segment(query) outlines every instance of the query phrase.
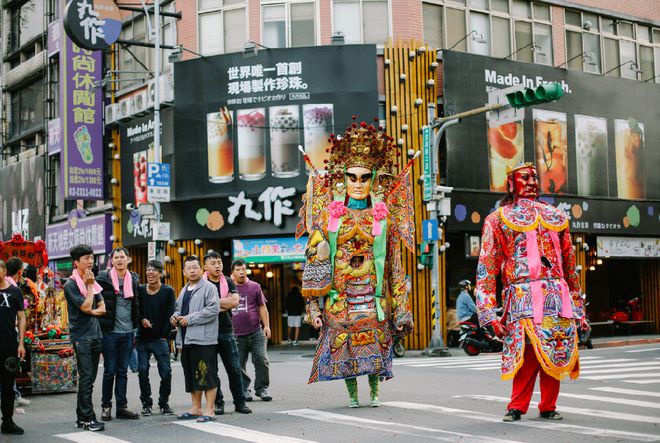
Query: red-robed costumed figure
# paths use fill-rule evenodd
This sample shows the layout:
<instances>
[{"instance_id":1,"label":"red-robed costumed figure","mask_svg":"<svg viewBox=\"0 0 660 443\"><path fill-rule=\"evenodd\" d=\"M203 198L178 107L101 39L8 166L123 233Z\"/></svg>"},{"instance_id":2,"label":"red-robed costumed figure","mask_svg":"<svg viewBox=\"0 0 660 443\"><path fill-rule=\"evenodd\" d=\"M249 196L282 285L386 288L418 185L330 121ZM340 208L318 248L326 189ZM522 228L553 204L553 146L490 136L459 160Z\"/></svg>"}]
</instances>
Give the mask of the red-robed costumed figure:
<instances>
[{"instance_id":1,"label":"red-robed costumed figure","mask_svg":"<svg viewBox=\"0 0 660 443\"><path fill-rule=\"evenodd\" d=\"M538 406L542 418L559 420L563 417L555 411L561 379L568 375L572 379L579 377L579 365L577 327L587 328L578 279L575 268L575 256L568 227L568 218L561 210L538 200L538 182L536 170L532 163L526 163L507 169L507 193L500 203L500 208L486 217L482 235L482 244L476 278L476 296L479 320L482 325L490 324L504 342L502 358L502 379L513 379L512 395L503 421L516 421L527 412L538 372L540 372L541 401ZM496 281L500 274L503 288L502 297L504 313L500 321L496 316Z\"/></svg>"}]
</instances>

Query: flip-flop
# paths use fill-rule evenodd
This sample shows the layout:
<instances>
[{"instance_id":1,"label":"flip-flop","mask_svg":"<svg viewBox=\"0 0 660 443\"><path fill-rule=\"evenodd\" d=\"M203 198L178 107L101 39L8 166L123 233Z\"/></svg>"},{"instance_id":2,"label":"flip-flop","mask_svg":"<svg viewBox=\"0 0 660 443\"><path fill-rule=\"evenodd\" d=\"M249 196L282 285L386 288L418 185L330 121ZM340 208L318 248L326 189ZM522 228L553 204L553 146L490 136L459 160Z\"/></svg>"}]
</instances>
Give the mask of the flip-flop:
<instances>
[{"instance_id":1,"label":"flip-flop","mask_svg":"<svg viewBox=\"0 0 660 443\"><path fill-rule=\"evenodd\" d=\"M189 412L185 412L178 416L177 419L182 420L191 420L199 418L201 416L195 415Z\"/></svg>"},{"instance_id":2,"label":"flip-flop","mask_svg":"<svg viewBox=\"0 0 660 443\"><path fill-rule=\"evenodd\" d=\"M211 416L201 415L196 421L197 423L201 423L212 422L216 421L216 418Z\"/></svg>"}]
</instances>

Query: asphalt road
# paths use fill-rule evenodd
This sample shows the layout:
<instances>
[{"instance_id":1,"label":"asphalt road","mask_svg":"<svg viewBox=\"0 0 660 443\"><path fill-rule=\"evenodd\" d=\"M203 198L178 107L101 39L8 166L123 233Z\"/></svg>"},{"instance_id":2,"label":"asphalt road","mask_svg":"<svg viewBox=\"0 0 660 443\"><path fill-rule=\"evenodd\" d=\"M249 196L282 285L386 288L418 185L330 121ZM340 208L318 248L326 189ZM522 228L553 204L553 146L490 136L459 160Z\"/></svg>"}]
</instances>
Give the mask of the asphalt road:
<instances>
[{"instance_id":1,"label":"asphalt road","mask_svg":"<svg viewBox=\"0 0 660 443\"><path fill-rule=\"evenodd\" d=\"M267 403L257 399L249 404L255 413L247 415L233 413L230 402L227 413L214 423L199 424L157 414L134 421L112 419L101 434L85 432L75 428L75 394L31 396L32 404L23 408L25 413L15 415L15 421L27 430L23 437L0 436L0 441L22 442L159 442L206 442L210 441L275 443L284 442L353 442L500 441L536 442L629 441L660 441L660 344L587 350L581 353L582 375L578 381L563 381L558 407L565 419L559 422L550 422L539 418L534 405L519 423L501 423L512 384L499 380L499 355L468 356L455 349L451 358L428 358L409 352L405 358L395 360L395 378L381 384L382 408L368 408L368 389L366 377L359 380L360 396L363 408L347 409L347 397L343 382L306 383L311 364L312 347L270 349L272 402ZM181 366L174 362L174 386L170 404L179 413L189 407L189 396L184 393ZM137 374L129 374L129 406L135 410L140 408ZM101 367L94 393L95 405L99 416ZM152 365L152 385L157 393L157 371ZM225 392L230 398L225 377L221 375ZM536 392L532 402L539 400Z\"/></svg>"}]
</instances>

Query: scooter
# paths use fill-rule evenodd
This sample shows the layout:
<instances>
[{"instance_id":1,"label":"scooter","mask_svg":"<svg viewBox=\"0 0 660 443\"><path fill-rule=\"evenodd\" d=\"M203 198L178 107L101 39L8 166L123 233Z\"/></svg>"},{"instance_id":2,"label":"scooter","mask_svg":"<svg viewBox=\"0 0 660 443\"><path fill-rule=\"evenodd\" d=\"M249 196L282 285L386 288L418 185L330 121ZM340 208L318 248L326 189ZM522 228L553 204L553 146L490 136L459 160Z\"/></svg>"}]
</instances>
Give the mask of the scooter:
<instances>
[{"instance_id":1,"label":"scooter","mask_svg":"<svg viewBox=\"0 0 660 443\"><path fill-rule=\"evenodd\" d=\"M585 317L586 320L589 325L589 329L587 331L583 331L581 327L580 328L578 324L578 337L579 345L583 345L588 349L593 349L593 345L591 339L591 333L592 331L590 322L587 314L586 307L590 304L585 301L583 302ZM586 294L582 295L583 300L586 300Z\"/></svg>"},{"instance_id":2,"label":"scooter","mask_svg":"<svg viewBox=\"0 0 660 443\"><path fill-rule=\"evenodd\" d=\"M400 358L405 356L406 347L405 349L404 337L400 334L394 334L393 337L393 352L395 356Z\"/></svg>"},{"instance_id":3,"label":"scooter","mask_svg":"<svg viewBox=\"0 0 660 443\"><path fill-rule=\"evenodd\" d=\"M503 344L501 340L495 336L493 332L486 327L481 327L474 322L468 320L459 323L460 328L459 347L463 349L468 355L473 356L479 355L482 352L501 352L503 348Z\"/></svg>"}]
</instances>

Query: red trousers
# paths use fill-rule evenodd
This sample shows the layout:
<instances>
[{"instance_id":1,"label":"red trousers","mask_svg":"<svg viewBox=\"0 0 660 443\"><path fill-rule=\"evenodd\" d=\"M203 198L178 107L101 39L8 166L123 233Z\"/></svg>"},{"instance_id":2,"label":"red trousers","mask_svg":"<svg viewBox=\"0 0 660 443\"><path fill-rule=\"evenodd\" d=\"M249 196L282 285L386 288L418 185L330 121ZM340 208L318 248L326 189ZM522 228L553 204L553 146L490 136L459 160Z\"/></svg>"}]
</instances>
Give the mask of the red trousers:
<instances>
[{"instance_id":1,"label":"red trousers","mask_svg":"<svg viewBox=\"0 0 660 443\"><path fill-rule=\"evenodd\" d=\"M518 409L523 415L528 411L529 405L533 392L537 376L540 370L540 384L541 400L538 406L541 412L548 412L556 410L556 402L559 394L560 382L540 369L540 365L533 348L528 342L525 346L524 362L522 366L515 375L512 388L511 401L508 406L508 409Z\"/></svg>"}]
</instances>

